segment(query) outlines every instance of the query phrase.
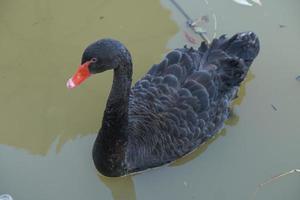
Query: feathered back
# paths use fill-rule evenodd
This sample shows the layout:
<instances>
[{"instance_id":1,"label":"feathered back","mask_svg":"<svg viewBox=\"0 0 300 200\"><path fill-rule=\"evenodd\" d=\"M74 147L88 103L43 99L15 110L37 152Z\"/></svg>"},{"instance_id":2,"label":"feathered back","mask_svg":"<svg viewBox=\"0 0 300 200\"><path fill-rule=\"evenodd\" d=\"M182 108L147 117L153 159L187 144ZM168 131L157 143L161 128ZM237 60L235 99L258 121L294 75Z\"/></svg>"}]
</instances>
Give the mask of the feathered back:
<instances>
[{"instance_id":1,"label":"feathered back","mask_svg":"<svg viewBox=\"0 0 300 200\"><path fill-rule=\"evenodd\" d=\"M131 92L129 104L129 109L128 144L126 158L126 163L129 172L137 171L158 166L172 161L190 152L215 134L223 125L224 121L228 116L228 108L232 99L235 98L238 87L245 77L251 63L258 53L259 49L259 42L255 34L251 32L240 33L228 39L223 35L219 39L215 39L210 46L202 43L198 50L186 47L169 52L162 62L153 66L145 76L134 85Z\"/></svg>"},{"instance_id":2,"label":"feathered back","mask_svg":"<svg viewBox=\"0 0 300 200\"><path fill-rule=\"evenodd\" d=\"M236 93L240 84L244 79L251 63L258 53L259 49L259 42L255 34L251 32L237 34L228 40L224 35L214 40L210 46L203 43L197 50L185 47L168 53L161 63L154 65L145 76L141 79L130 89L132 68L130 56L123 56L125 47L120 43L109 40L111 45L101 45L101 50L106 52L113 51L125 59L112 58L108 56L104 59L100 57L97 69L101 71L104 66L109 66L113 61L114 67L114 77L112 89L110 93L103 119L102 127L93 147L93 158L98 171L107 176L120 176L159 166L173 161L189 153L213 136L220 130L228 116L228 109L232 99L236 97ZM102 52L98 51L93 53L97 54ZM109 63L103 61L109 60Z\"/></svg>"}]
</instances>

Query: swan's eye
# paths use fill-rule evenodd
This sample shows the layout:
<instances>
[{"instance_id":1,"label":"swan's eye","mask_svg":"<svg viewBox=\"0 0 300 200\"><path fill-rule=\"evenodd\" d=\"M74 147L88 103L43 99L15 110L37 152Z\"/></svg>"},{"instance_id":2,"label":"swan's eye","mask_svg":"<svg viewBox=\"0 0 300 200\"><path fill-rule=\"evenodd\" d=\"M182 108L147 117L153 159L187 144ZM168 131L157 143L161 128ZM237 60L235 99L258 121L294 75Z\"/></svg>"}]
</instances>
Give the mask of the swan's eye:
<instances>
[{"instance_id":1,"label":"swan's eye","mask_svg":"<svg viewBox=\"0 0 300 200\"><path fill-rule=\"evenodd\" d=\"M94 57L90 60L91 62L92 63L96 63L98 59Z\"/></svg>"}]
</instances>

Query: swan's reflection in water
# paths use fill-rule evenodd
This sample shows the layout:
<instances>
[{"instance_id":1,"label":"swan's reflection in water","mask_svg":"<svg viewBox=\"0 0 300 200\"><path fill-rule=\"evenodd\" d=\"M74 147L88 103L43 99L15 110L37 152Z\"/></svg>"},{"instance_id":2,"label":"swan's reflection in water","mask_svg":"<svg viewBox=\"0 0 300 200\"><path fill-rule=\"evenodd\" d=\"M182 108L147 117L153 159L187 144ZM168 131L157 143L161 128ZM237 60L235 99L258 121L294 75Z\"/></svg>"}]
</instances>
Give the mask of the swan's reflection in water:
<instances>
[{"instance_id":1,"label":"swan's reflection in water","mask_svg":"<svg viewBox=\"0 0 300 200\"><path fill-rule=\"evenodd\" d=\"M132 178L132 176L128 176L117 178L111 178L102 176L98 174L98 178L111 190L112 196L114 200L136 200L136 195L134 185Z\"/></svg>"}]
</instances>

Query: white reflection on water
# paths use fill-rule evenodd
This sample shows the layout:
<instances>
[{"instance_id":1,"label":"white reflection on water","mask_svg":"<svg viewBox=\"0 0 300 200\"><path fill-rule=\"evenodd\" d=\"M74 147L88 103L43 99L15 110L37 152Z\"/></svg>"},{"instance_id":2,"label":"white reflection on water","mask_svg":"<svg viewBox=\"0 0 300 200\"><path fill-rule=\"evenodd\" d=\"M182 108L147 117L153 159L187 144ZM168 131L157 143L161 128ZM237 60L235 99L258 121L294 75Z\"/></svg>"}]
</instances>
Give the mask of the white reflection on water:
<instances>
[{"instance_id":1,"label":"white reflection on water","mask_svg":"<svg viewBox=\"0 0 300 200\"><path fill-rule=\"evenodd\" d=\"M0 200L13 200L13 198L8 194L2 194L4 195L0 195Z\"/></svg>"},{"instance_id":2,"label":"white reflection on water","mask_svg":"<svg viewBox=\"0 0 300 200\"><path fill-rule=\"evenodd\" d=\"M242 5L248 6L252 6L253 4L254 3L249 3L252 2L253 2L261 6L262 4L260 0L252 0L250 2L248 0L232 0L235 2Z\"/></svg>"}]
</instances>

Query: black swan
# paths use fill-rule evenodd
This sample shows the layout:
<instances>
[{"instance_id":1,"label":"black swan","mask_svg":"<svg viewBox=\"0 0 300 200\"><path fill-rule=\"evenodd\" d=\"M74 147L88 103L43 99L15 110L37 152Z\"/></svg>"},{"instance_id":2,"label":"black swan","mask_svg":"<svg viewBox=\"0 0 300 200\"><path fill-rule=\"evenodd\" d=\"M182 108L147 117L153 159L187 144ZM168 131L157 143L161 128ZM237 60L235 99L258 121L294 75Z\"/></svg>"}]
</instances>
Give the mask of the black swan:
<instances>
[{"instance_id":1,"label":"black swan","mask_svg":"<svg viewBox=\"0 0 300 200\"><path fill-rule=\"evenodd\" d=\"M239 33L228 39L225 35L213 40L210 46L203 42L197 50L186 47L174 50L167 54L161 63L153 65L149 71L132 88L132 63L130 54L126 47L117 40L109 39L102 39L93 43L86 48L82 56L82 64L73 77L68 80L67 84L68 88L73 88L81 83L92 74L103 72L110 69L114 70L113 82L103 118L102 125L93 147L93 160L98 171L104 176L113 177L123 176L167 164L191 152L217 133L223 126L224 120L228 119L230 102L237 97L239 85L243 81L252 62L259 52L259 40L253 32Z\"/></svg>"}]
</instances>

